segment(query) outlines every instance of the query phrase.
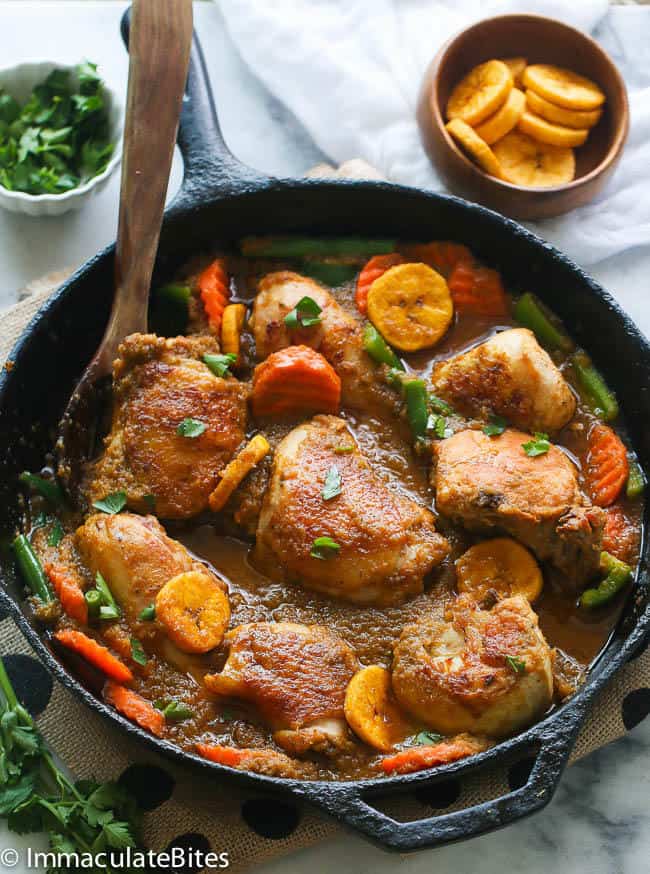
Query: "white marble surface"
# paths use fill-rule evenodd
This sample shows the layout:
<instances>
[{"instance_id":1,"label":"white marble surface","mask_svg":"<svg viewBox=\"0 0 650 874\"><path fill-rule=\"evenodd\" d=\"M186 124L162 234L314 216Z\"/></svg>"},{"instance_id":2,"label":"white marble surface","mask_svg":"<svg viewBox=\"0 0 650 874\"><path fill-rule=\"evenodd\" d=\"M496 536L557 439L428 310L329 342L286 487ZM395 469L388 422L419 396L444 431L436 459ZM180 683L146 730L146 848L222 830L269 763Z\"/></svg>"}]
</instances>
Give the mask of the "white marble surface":
<instances>
[{"instance_id":1,"label":"white marble surface","mask_svg":"<svg viewBox=\"0 0 650 874\"><path fill-rule=\"evenodd\" d=\"M553 802L539 815L501 831L466 843L405 857L384 854L355 836L342 833L325 847L313 847L257 869L265 874L299 874L308 870L381 874L396 871L418 874L435 870L437 874L500 874L504 871L531 874L646 874L650 869L650 758L650 720L624 738L567 771ZM218 9L212 4L197 4L195 19L207 58L224 133L234 153L247 163L273 175L298 175L324 158L286 110L253 78L225 36ZM0 43L3 66L32 57L74 61L84 56L98 61L104 75L115 86L125 88L127 62L117 34L123 4L112 2L0 2ZM14 302L18 288L48 271L81 263L115 236L119 182L117 174L103 194L81 212L55 219L29 219L0 211L0 308ZM650 335L650 302L648 298L650 250L634 250L596 266L591 272L614 294L645 331ZM0 828L0 847L28 845ZM176 191L182 174L179 159L175 161L171 190Z\"/></svg>"}]
</instances>

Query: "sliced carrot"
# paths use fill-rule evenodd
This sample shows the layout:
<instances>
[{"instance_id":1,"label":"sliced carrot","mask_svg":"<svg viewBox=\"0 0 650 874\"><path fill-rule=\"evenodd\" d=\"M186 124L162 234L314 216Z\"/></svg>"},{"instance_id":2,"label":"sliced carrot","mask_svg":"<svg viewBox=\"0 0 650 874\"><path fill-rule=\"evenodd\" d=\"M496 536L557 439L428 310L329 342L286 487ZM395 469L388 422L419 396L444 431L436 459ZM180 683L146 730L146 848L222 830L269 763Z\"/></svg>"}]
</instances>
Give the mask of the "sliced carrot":
<instances>
[{"instance_id":1,"label":"sliced carrot","mask_svg":"<svg viewBox=\"0 0 650 874\"><path fill-rule=\"evenodd\" d=\"M233 354L239 357L240 347L240 338L246 315L246 307L242 304L230 304L223 310L221 329L221 349L224 354Z\"/></svg>"},{"instance_id":2,"label":"sliced carrot","mask_svg":"<svg viewBox=\"0 0 650 874\"><path fill-rule=\"evenodd\" d=\"M118 683L108 680L104 687L103 694L106 702L113 705L117 711L137 724L142 728L157 736L161 736L165 726L165 718L162 712L153 707L150 703L133 691Z\"/></svg>"},{"instance_id":3,"label":"sliced carrot","mask_svg":"<svg viewBox=\"0 0 650 874\"><path fill-rule=\"evenodd\" d=\"M597 423L591 430L589 434L586 464L586 482L589 493L594 504L601 507L606 507L612 504L618 497L626 483L629 473L629 464L625 446L613 429L603 423Z\"/></svg>"},{"instance_id":4,"label":"sliced carrot","mask_svg":"<svg viewBox=\"0 0 650 874\"><path fill-rule=\"evenodd\" d=\"M374 256L365 264L360 273L357 280L355 298L355 302L360 313L365 316L367 313L367 303L368 293L373 282L391 267L404 263L404 259L399 253L391 253L387 254Z\"/></svg>"},{"instance_id":5,"label":"sliced carrot","mask_svg":"<svg viewBox=\"0 0 650 874\"><path fill-rule=\"evenodd\" d=\"M381 766L386 774L404 774L453 762L486 749L486 744L470 736L461 736L430 746L418 746L403 750L394 755L385 757L381 762Z\"/></svg>"},{"instance_id":6,"label":"sliced carrot","mask_svg":"<svg viewBox=\"0 0 650 874\"><path fill-rule=\"evenodd\" d=\"M634 564L636 559L636 552L638 548L639 533L635 525L620 505L615 504L606 508L606 519L603 534L602 546L604 551L608 552L616 558L628 564Z\"/></svg>"},{"instance_id":7,"label":"sliced carrot","mask_svg":"<svg viewBox=\"0 0 650 874\"><path fill-rule=\"evenodd\" d=\"M130 669L104 646L80 631L65 629L56 632L54 636L61 644L72 650L118 683L127 683L133 681L133 675Z\"/></svg>"},{"instance_id":8,"label":"sliced carrot","mask_svg":"<svg viewBox=\"0 0 650 874\"><path fill-rule=\"evenodd\" d=\"M219 333L223 314L229 298L229 292L228 277L223 259L215 259L199 276L197 282L202 302L211 328L215 333Z\"/></svg>"},{"instance_id":9,"label":"sliced carrot","mask_svg":"<svg viewBox=\"0 0 650 874\"><path fill-rule=\"evenodd\" d=\"M324 357L310 347L301 345L288 347L272 354L256 368L253 377L252 406L255 416L274 416L307 412L337 413L340 405L341 383L340 378Z\"/></svg>"},{"instance_id":10,"label":"sliced carrot","mask_svg":"<svg viewBox=\"0 0 650 874\"><path fill-rule=\"evenodd\" d=\"M499 273L493 269L485 267L471 261L461 260L456 264L449 277L448 284L455 307L460 311L471 311L481 315L498 317L507 315L509 310L506 293Z\"/></svg>"},{"instance_id":11,"label":"sliced carrot","mask_svg":"<svg viewBox=\"0 0 650 874\"><path fill-rule=\"evenodd\" d=\"M74 576L64 566L49 562L45 564L44 569L51 583L65 613L80 624L86 625L88 621L88 612L83 590Z\"/></svg>"},{"instance_id":12,"label":"sliced carrot","mask_svg":"<svg viewBox=\"0 0 650 874\"><path fill-rule=\"evenodd\" d=\"M213 745L201 743L196 743L196 751L203 757L214 762L234 767L241 763L245 751L236 748L220 745Z\"/></svg>"},{"instance_id":13,"label":"sliced carrot","mask_svg":"<svg viewBox=\"0 0 650 874\"><path fill-rule=\"evenodd\" d=\"M263 435L257 434L250 440L226 466L221 473L219 482L209 497L209 507L214 512L218 512L224 507L235 490L249 473L270 451L270 445Z\"/></svg>"},{"instance_id":14,"label":"sliced carrot","mask_svg":"<svg viewBox=\"0 0 650 874\"><path fill-rule=\"evenodd\" d=\"M447 279L460 261L473 261L471 252L466 246L449 241L433 241L425 244L415 244L402 247L403 254L410 260L422 262L434 268Z\"/></svg>"}]
</instances>

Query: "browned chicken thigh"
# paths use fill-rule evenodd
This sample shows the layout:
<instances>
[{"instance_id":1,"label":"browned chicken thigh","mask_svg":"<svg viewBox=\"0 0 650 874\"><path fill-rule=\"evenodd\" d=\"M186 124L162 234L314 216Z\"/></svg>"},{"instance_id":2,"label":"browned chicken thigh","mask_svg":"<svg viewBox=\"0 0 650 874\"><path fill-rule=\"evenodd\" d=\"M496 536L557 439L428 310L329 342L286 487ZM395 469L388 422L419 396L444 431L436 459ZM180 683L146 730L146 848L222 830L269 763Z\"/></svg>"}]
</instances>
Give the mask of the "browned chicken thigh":
<instances>
[{"instance_id":1,"label":"browned chicken thigh","mask_svg":"<svg viewBox=\"0 0 650 874\"><path fill-rule=\"evenodd\" d=\"M218 352L218 345L212 337L170 338L133 334L123 342L114 365L114 410L111 430L105 441L105 450L91 471L88 495L91 503L116 491L126 491L128 507L140 512L153 512L164 518L188 518L204 510L221 472L245 436L246 412L246 388L235 379L216 377L202 360L204 354ZM185 419L196 420L203 429L197 436L184 436L177 430Z\"/></svg>"},{"instance_id":2,"label":"browned chicken thigh","mask_svg":"<svg viewBox=\"0 0 650 874\"><path fill-rule=\"evenodd\" d=\"M205 676L205 686L215 695L239 698L253 704L266 724L274 731L274 740L287 751L297 755L311 750L328 753L348 744L348 735L343 707L347 685L358 668L357 660L352 649L340 638L321 626L280 622L276 623L253 623L236 627L225 636L228 658L221 673Z\"/></svg>"},{"instance_id":3,"label":"browned chicken thigh","mask_svg":"<svg viewBox=\"0 0 650 874\"><path fill-rule=\"evenodd\" d=\"M260 281L250 323L254 333L258 358L263 359L272 353L290 345L301 344L314 348L328 360L341 379L341 401L343 405L361 409L376 407L396 408L398 398L378 377L378 369L364 350L361 324L356 318L346 312L326 289L311 279L289 271L282 271L265 275ZM285 324L284 317L305 297L311 297L321 308L320 323L306 328L291 329Z\"/></svg>"},{"instance_id":4,"label":"browned chicken thigh","mask_svg":"<svg viewBox=\"0 0 650 874\"><path fill-rule=\"evenodd\" d=\"M448 542L435 531L433 517L429 510L387 488L373 472L343 420L332 416L319 416L291 430L276 449L270 483L265 496L258 524L254 561L268 576L300 582L306 587L355 603L383 605L398 603L422 591L424 578L448 553ZM330 537L336 546L318 549L318 538ZM339 484L332 495L326 484Z\"/></svg>"},{"instance_id":5,"label":"browned chicken thigh","mask_svg":"<svg viewBox=\"0 0 650 874\"><path fill-rule=\"evenodd\" d=\"M532 438L524 432L508 429L501 436L491 437L478 430L464 430L447 439L437 442L434 449L436 498L436 506L440 513L470 529L480 532L496 530L509 533L526 545L541 559L554 565L576 584L584 583L598 570L605 513L591 504L579 489L575 466L561 450L553 446L544 454L532 458L525 453L522 445Z\"/></svg>"},{"instance_id":6,"label":"browned chicken thigh","mask_svg":"<svg viewBox=\"0 0 650 874\"><path fill-rule=\"evenodd\" d=\"M491 413L504 417L514 426L525 430L547 432L559 430L572 418L576 407L576 399L562 375L545 350L541 348L531 331L520 327L498 333L487 341L464 353L442 362L435 367L432 376L432 384L434 392L449 401L460 412L467 415L484 416Z\"/></svg>"}]
</instances>

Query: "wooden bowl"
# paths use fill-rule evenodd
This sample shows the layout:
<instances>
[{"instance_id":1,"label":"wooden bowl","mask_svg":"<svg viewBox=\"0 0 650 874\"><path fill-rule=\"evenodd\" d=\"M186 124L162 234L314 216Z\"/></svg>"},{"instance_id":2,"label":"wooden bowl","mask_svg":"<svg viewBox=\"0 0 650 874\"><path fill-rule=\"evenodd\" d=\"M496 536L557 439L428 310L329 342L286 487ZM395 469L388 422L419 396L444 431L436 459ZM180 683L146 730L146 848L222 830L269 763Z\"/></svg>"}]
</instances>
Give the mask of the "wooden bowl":
<instances>
[{"instance_id":1,"label":"wooden bowl","mask_svg":"<svg viewBox=\"0 0 650 874\"><path fill-rule=\"evenodd\" d=\"M417 116L422 139L430 158L450 190L518 219L538 219L560 215L585 204L598 194L618 162L629 130L629 112L626 88L619 72L606 52L587 35L557 20L537 15L513 14L485 19L465 29L446 43L433 60L424 77L419 95ZM549 63L565 67L589 77L603 89L607 98L601 120L591 131L586 143L575 150L577 175L572 182L549 188L531 188L514 185L488 175L469 159L445 130L445 108L451 90L472 67L489 59L524 55L530 63Z\"/></svg>"}]
</instances>

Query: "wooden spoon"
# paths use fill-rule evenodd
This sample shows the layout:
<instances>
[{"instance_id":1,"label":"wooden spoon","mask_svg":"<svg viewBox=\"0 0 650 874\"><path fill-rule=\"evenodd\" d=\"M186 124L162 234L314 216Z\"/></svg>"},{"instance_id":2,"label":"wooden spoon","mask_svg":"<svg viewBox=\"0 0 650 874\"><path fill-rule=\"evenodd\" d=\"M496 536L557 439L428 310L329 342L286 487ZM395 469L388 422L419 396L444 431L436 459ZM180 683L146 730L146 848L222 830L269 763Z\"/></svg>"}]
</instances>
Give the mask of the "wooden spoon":
<instances>
[{"instance_id":1,"label":"wooden spoon","mask_svg":"<svg viewBox=\"0 0 650 874\"><path fill-rule=\"evenodd\" d=\"M188 68L192 36L192 0L133 0L129 44L129 71L115 268L115 294L107 327L98 349L73 392L61 422L57 445L58 473L71 496L75 499L85 462L92 456L98 433L110 407L110 377L119 344L128 334L147 331L147 313L150 282L157 250L175 141Z\"/></svg>"}]
</instances>

